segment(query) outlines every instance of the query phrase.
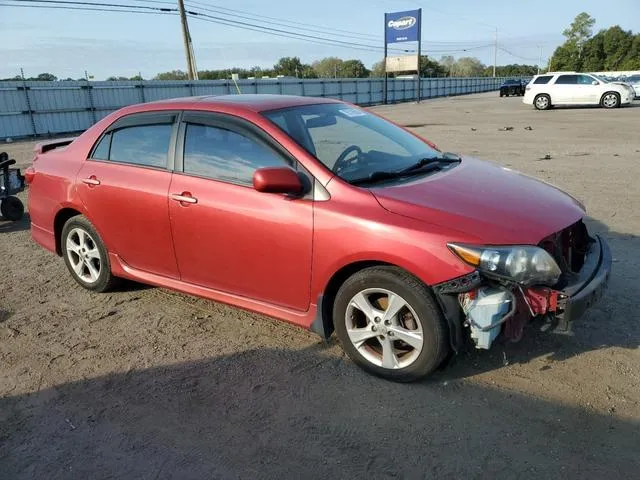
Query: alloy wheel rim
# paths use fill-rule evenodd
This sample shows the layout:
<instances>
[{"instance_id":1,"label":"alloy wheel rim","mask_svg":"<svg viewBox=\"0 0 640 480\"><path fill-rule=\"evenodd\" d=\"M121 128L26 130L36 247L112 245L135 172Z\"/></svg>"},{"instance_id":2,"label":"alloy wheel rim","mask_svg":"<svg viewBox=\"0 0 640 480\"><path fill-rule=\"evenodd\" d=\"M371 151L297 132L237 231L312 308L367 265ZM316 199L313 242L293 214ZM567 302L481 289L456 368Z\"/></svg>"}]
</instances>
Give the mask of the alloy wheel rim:
<instances>
[{"instance_id":1,"label":"alloy wheel rim","mask_svg":"<svg viewBox=\"0 0 640 480\"><path fill-rule=\"evenodd\" d=\"M349 302L345 315L345 322L347 334L352 344L361 355L368 361L377 366L388 369L399 369L408 367L415 362L423 349L424 341L424 334L422 324L415 311L405 299L392 291L380 288L371 288L358 292Z\"/></svg>"},{"instance_id":2,"label":"alloy wheel rim","mask_svg":"<svg viewBox=\"0 0 640 480\"><path fill-rule=\"evenodd\" d=\"M612 107L616 105L617 103L617 99L615 95L613 94L607 94L602 102L608 107Z\"/></svg>"},{"instance_id":3,"label":"alloy wheel rim","mask_svg":"<svg viewBox=\"0 0 640 480\"><path fill-rule=\"evenodd\" d=\"M98 279L100 275L102 264L102 260L96 243L92 236L84 229L75 227L68 234L66 241L66 247L67 257L72 267L74 273L82 280L87 283L95 283Z\"/></svg>"},{"instance_id":4,"label":"alloy wheel rim","mask_svg":"<svg viewBox=\"0 0 640 480\"><path fill-rule=\"evenodd\" d=\"M545 108L548 104L548 101L546 97L539 97L536 101L537 105L541 108Z\"/></svg>"}]
</instances>

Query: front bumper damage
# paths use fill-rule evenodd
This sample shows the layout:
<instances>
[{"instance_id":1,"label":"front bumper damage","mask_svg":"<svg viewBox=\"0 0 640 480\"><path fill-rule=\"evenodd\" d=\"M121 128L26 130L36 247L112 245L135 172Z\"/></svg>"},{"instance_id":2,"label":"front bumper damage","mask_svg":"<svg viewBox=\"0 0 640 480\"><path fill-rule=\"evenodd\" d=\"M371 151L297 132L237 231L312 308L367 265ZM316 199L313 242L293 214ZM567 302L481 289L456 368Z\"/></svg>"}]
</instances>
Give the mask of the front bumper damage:
<instances>
[{"instance_id":1,"label":"front bumper damage","mask_svg":"<svg viewBox=\"0 0 640 480\"><path fill-rule=\"evenodd\" d=\"M571 274L560 289L545 287L522 287L514 283L497 283L486 279L476 271L464 276L433 286L449 324L451 335L451 346L456 353L462 345L463 330L460 326L469 328L471 337L478 348L488 349L499 335L516 342L522 337L524 326L534 318L544 318L551 324L549 329L562 333L570 332L574 321L578 320L588 309L600 299L606 290L610 276L612 260L608 245L601 237L596 235L587 250L582 268L575 274ZM458 308L453 307L457 302Z\"/></svg>"}]
</instances>

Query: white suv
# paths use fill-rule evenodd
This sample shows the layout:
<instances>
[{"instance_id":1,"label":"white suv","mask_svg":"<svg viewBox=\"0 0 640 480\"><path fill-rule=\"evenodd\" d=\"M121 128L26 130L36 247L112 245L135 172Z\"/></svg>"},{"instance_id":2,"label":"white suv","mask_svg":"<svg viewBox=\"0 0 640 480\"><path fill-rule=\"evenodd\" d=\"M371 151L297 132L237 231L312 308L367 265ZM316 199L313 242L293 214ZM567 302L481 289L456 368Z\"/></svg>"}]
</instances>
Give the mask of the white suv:
<instances>
[{"instance_id":1,"label":"white suv","mask_svg":"<svg viewBox=\"0 0 640 480\"><path fill-rule=\"evenodd\" d=\"M590 74L571 72L548 72L550 73L535 76L526 87L523 103L533 105L539 110L546 110L555 105L599 105L605 108L615 108L625 104L629 104L633 100L635 93L631 87L622 83L610 83L603 79Z\"/></svg>"}]
</instances>

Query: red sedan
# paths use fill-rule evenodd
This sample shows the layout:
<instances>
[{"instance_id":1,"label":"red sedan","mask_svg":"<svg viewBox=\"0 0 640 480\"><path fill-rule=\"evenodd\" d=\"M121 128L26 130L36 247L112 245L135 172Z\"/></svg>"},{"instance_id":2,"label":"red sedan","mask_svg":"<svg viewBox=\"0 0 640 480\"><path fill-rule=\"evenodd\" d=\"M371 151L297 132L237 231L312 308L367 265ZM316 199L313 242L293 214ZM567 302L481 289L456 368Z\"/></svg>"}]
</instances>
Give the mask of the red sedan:
<instances>
[{"instance_id":1,"label":"red sedan","mask_svg":"<svg viewBox=\"0 0 640 480\"><path fill-rule=\"evenodd\" d=\"M478 348L488 348L497 337L520 339L525 324L534 317L547 317L566 329L605 290L612 260L604 240L589 235L582 221L585 211L578 201L547 184L493 164L440 151L435 145L368 111L331 99L260 95L239 95L170 100L126 107L104 118L76 139L41 143L27 173L33 239L45 248L63 257L73 278L85 288L103 293L122 277L220 301L282 319L328 337L334 330L348 355L367 371L393 380L408 381L421 378L455 355L470 337Z\"/></svg>"}]
</instances>

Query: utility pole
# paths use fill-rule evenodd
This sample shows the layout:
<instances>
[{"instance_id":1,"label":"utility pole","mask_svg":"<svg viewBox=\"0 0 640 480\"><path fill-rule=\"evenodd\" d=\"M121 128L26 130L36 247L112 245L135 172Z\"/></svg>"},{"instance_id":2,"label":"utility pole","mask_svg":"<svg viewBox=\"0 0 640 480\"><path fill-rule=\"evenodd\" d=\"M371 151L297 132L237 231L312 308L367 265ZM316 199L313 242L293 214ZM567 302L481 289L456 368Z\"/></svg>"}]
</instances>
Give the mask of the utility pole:
<instances>
[{"instance_id":1,"label":"utility pole","mask_svg":"<svg viewBox=\"0 0 640 480\"><path fill-rule=\"evenodd\" d=\"M539 45L540 52L539 55L539 60L538 65L537 74L540 74L540 67L542 63L543 48L542 45Z\"/></svg>"},{"instance_id":2,"label":"utility pole","mask_svg":"<svg viewBox=\"0 0 640 480\"><path fill-rule=\"evenodd\" d=\"M495 30L494 43L494 52L493 73L493 77L496 77L497 56L498 44L498 30L496 26Z\"/></svg>"},{"instance_id":3,"label":"utility pole","mask_svg":"<svg viewBox=\"0 0 640 480\"><path fill-rule=\"evenodd\" d=\"M197 68L195 62L195 58L191 38L189 31L185 9L184 2L183 0L178 0L178 5L180 13L183 37L184 44L187 63L188 75L190 80L198 80L198 75Z\"/></svg>"}]
</instances>

